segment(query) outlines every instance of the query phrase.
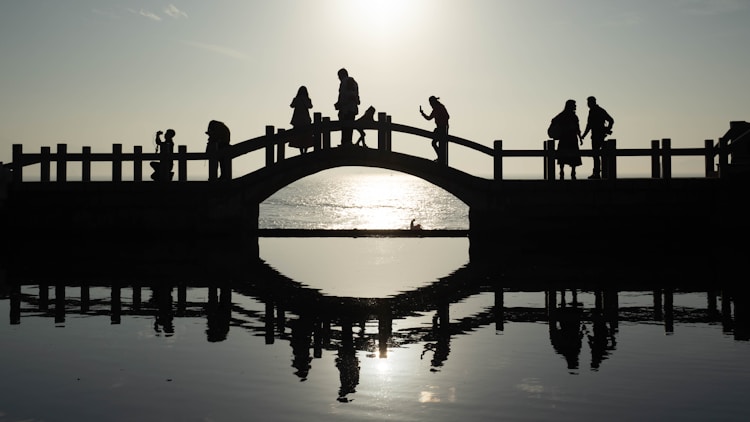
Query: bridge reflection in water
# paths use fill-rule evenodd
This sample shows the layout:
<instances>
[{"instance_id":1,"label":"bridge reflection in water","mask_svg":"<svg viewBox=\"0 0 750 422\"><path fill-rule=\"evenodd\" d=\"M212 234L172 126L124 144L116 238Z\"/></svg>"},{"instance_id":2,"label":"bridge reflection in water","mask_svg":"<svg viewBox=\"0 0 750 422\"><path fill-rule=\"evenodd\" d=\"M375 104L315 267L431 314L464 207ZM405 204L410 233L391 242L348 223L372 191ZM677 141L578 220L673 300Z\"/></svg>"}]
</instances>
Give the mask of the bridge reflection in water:
<instances>
[{"instance_id":1,"label":"bridge reflection in water","mask_svg":"<svg viewBox=\"0 0 750 422\"><path fill-rule=\"evenodd\" d=\"M678 323L700 323L721 324L724 332L743 342L750 339L750 316L746 289L713 281L633 283L615 279L611 283L594 285L586 281L553 281L536 274L537 280L510 281L515 278L496 265L470 263L428 286L386 298L350 298L326 296L282 275L261 261L244 264L243 278L220 275L208 282L188 282L185 271L171 277L157 275L136 277L126 271L115 277L100 274L87 276L76 271L60 271L58 275L8 272L3 288L10 303L9 324L22 324L26 317L48 317L63 327L69 315L109 316L112 324L120 324L125 317L153 317L155 331L166 336L174 335L174 318L206 318L206 341L215 342L226 340L231 330L246 330L265 338L266 345L287 340L292 348L292 364L295 376L305 380L316 358L321 358L324 350L337 352L336 363L341 379L339 397L343 402L359 381L358 350L387 359L389 350L415 344L423 344L422 358L430 358L431 370L436 371L450 358L451 342L456 336L471 335L477 328L494 325L500 333L509 322L547 323L551 348L564 358L569 370L579 369L581 348L587 343L591 350L591 368L595 370L607 359L612 358L618 347L618 327L621 322L657 322L663 325L665 333L672 333ZM451 319L451 307L475 296L493 294L494 304L476 309L474 314ZM704 306L674 306L674 296L689 292L705 296ZM649 305L622 305L620 298L624 292L640 292L653 298ZM520 294L533 297L540 306L506 306L506 297ZM394 330L394 321L432 316L432 324L400 324ZM246 305L253 301L263 305L262 311Z\"/></svg>"}]
</instances>

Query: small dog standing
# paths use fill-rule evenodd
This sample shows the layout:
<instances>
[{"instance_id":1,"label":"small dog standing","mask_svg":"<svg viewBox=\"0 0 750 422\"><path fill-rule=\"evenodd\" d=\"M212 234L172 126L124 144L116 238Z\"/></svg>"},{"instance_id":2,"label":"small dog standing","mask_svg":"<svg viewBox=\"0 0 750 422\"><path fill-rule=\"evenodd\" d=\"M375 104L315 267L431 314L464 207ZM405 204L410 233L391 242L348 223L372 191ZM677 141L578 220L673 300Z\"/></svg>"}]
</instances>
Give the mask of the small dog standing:
<instances>
[{"instance_id":1,"label":"small dog standing","mask_svg":"<svg viewBox=\"0 0 750 422\"><path fill-rule=\"evenodd\" d=\"M365 112L360 118L356 120L356 123L374 123L374 114L376 110L373 106L369 106ZM365 140L366 135L363 129L357 128L360 136L354 145L360 145L364 147L367 147Z\"/></svg>"}]
</instances>

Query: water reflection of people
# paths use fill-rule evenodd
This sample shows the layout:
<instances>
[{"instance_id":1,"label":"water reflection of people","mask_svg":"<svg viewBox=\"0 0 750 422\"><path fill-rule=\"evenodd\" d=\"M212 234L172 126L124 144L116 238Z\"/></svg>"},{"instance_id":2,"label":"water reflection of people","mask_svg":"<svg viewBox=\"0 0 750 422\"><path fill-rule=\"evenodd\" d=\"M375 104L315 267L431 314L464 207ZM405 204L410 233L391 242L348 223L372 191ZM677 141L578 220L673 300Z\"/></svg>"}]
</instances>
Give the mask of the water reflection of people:
<instances>
[{"instance_id":1,"label":"water reflection of people","mask_svg":"<svg viewBox=\"0 0 750 422\"><path fill-rule=\"evenodd\" d=\"M167 287L159 286L152 289L152 300L157 308L156 317L154 323L154 329L157 334L162 332L168 337L174 334L172 302L172 288L168 286Z\"/></svg>"},{"instance_id":2,"label":"water reflection of people","mask_svg":"<svg viewBox=\"0 0 750 422\"><path fill-rule=\"evenodd\" d=\"M337 400L340 402L348 402L352 400L347 396L356 392L356 387L359 382L359 374L360 368L354 345L352 334L352 327L349 321L344 320L342 323L342 337L338 352L336 359L336 366L339 370L340 386Z\"/></svg>"},{"instance_id":3,"label":"water reflection of people","mask_svg":"<svg viewBox=\"0 0 750 422\"><path fill-rule=\"evenodd\" d=\"M291 337L290 344L292 348L293 357L291 366L297 370L293 373L300 378L300 381L306 381L311 367L312 358L310 352L312 344L312 337L313 325L308 316L300 316L300 318L291 322Z\"/></svg>"},{"instance_id":4,"label":"water reflection of people","mask_svg":"<svg viewBox=\"0 0 750 422\"><path fill-rule=\"evenodd\" d=\"M206 333L208 342L217 342L226 340L229 330L231 318L231 289L227 288L221 289L219 294L216 287L210 287L208 302L206 307L207 327Z\"/></svg>"},{"instance_id":5,"label":"water reflection of people","mask_svg":"<svg viewBox=\"0 0 750 422\"><path fill-rule=\"evenodd\" d=\"M601 311L602 310L594 310L592 317L592 331L590 334L585 326L583 328L586 333L589 346L591 350L591 369L598 370L602 362L610 356L611 352L615 350L616 346L616 341L614 333L615 330L609 327Z\"/></svg>"},{"instance_id":6,"label":"water reflection of people","mask_svg":"<svg viewBox=\"0 0 750 422\"><path fill-rule=\"evenodd\" d=\"M579 368L579 357L582 346L583 333L581 329L581 310L574 298L572 305L568 306L565 302L565 293L563 290L560 308L550 308L549 334L551 343L555 351L563 356L567 363L567 367L572 373ZM551 291L549 295L556 295L556 291Z\"/></svg>"},{"instance_id":7,"label":"water reflection of people","mask_svg":"<svg viewBox=\"0 0 750 422\"><path fill-rule=\"evenodd\" d=\"M435 343L425 343L420 359L429 351L433 351L433 357L431 361L431 367L430 371L437 373L447 359L450 352L450 324L448 310L448 304L442 304L439 308L436 314L433 318L433 329L431 334L424 339L429 340L435 340Z\"/></svg>"}]
</instances>

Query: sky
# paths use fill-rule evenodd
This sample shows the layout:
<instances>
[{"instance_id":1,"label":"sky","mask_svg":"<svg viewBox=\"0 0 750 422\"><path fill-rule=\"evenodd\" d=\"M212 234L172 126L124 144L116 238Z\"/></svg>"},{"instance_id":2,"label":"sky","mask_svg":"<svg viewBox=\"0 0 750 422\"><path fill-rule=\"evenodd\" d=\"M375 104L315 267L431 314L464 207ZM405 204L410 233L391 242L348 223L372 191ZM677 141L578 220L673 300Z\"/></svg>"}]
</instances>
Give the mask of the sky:
<instances>
[{"instance_id":1,"label":"sky","mask_svg":"<svg viewBox=\"0 0 750 422\"><path fill-rule=\"evenodd\" d=\"M307 86L315 111L336 120L337 71L344 66L360 85L361 112L369 105L392 116L394 122L431 130L435 124L420 117L419 105L429 110L428 96L438 96L450 112L450 133L487 146L500 139L505 149L541 149L550 119L561 110L567 98L577 100L582 129L587 115L586 98L591 94L615 118L614 134L620 148L649 148L651 139L671 138L673 147L702 147L705 139L716 139L728 130L730 120L750 121L750 53L750 0L377 0L177 0L159 1L103 0L1 0L0 11L0 162L12 162L12 144L21 144L28 153L64 142L73 153L88 145L95 152L110 152L114 143L121 143L126 152L139 145L152 152L154 132L174 128L176 143L196 152L205 150L207 122L216 118L231 127L233 144L263 135L266 125L290 129L290 103L300 85ZM459 147L450 150L451 165L467 172L492 173L489 159ZM542 162L519 160L505 162L506 177L541 177ZM394 149L434 158L428 140L394 137ZM618 172L638 174L651 171L648 159L618 162ZM686 159L673 164L674 173L702 174L703 159ZM234 167L234 173L251 171L251 160ZM585 158L581 172L591 171L590 159Z\"/></svg>"}]
</instances>

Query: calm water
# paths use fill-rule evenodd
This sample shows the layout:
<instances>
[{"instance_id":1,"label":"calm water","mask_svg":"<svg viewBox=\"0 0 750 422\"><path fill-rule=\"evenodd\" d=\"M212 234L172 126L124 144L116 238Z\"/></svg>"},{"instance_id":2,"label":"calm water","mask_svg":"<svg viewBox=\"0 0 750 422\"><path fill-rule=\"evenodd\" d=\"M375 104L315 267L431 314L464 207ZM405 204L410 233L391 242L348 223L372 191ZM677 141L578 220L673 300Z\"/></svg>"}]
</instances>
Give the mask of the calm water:
<instances>
[{"instance_id":1,"label":"calm water","mask_svg":"<svg viewBox=\"0 0 750 422\"><path fill-rule=\"evenodd\" d=\"M118 256L104 266L112 270L84 274L74 263L45 272L8 266L0 292L0 421L292 421L623 420L745 421L750 416L746 397L750 387L750 351L747 296L724 288L724 279L690 280L645 288L591 290L577 285L572 277L550 288L533 280L515 283L493 266L469 261L468 238L259 239L260 256L220 263L210 260L202 272L195 263L177 262L168 270L137 266ZM467 210L447 194L409 177L392 173L330 172L300 182L269 199L261 208L261 227L306 228L406 228L413 217L426 228L467 228ZM648 269L671 275L675 269Z\"/></svg>"}]
</instances>

